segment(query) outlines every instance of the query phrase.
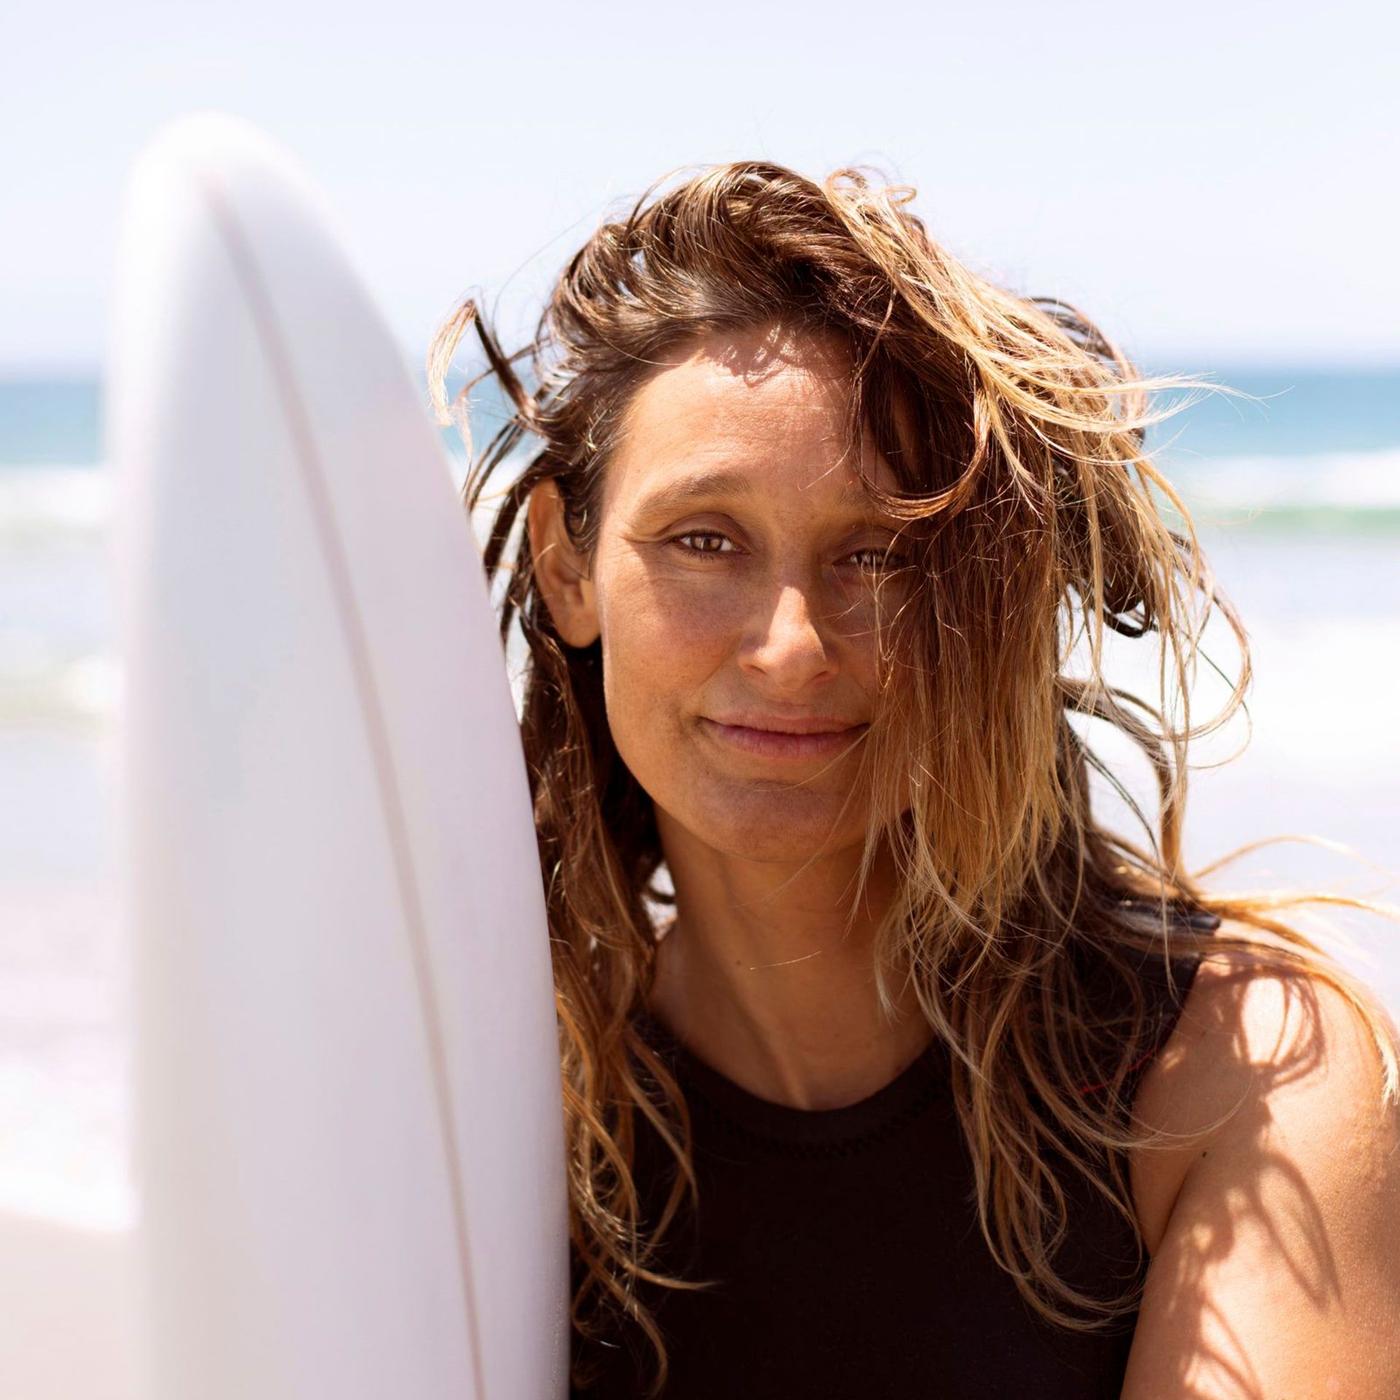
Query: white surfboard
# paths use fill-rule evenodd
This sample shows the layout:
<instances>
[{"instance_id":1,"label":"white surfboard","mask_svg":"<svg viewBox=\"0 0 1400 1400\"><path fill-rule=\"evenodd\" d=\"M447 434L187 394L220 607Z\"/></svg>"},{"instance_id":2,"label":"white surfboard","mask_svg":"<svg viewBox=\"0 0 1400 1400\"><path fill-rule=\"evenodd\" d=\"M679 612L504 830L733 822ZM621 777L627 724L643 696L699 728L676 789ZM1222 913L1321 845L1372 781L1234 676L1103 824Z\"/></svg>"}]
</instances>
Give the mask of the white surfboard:
<instances>
[{"instance_id":1,"label":"white surfboard","mask_svg":"<svg viewBox=\"0 0 1400 1400\"><path fill-rule=\"evenodd\" d=\"M333 219L296 165L246 122L209 112L167 126L140 157L128 187L117 273L107 424L114 472L125 689L120 707L124 916L134 943L134 1152L154 1400L551 1400L567 1390L567 1218L558 1052L541 882L519 734L480 562L438 434L385 326L345 260Z\"/></svg>"}]
</instances>

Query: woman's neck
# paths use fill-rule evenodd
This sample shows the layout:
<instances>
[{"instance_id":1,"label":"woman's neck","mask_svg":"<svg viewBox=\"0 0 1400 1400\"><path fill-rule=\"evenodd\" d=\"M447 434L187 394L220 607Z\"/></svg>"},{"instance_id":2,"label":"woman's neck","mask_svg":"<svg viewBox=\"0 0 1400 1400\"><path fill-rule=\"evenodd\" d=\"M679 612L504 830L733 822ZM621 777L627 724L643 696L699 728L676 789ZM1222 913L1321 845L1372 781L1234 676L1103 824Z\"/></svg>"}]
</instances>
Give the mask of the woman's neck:
<instances>
[{"instance_id":1,"label":"woman's neck","mask_svg":"<svg viewBox=\"0 0 1400 1400\"><path fill-rule=\"evenodd\" d=\"M834 1108L860 1101L893 1080L928 1044L932 1034L911 993L904 993L897 1019L891 1022L880 1009L874 982L873 939L894 892L890 861L877 861L848 929L860 852L857 848L794 868L750 861L718 852L663 824L663 843L677 898L677 920L661 940L649 1010L694 1054L735 1083L762 1098L802 1109Z\"/></svg>"}]
</instances>

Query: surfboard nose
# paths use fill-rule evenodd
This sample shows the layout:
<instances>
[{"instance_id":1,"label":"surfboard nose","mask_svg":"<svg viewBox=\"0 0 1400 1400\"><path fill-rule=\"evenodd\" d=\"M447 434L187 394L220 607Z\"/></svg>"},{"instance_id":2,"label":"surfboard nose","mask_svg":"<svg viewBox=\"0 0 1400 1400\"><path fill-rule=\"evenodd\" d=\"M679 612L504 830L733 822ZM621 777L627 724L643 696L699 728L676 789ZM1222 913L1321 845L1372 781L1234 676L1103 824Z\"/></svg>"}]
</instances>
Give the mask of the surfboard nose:
<instances>
[{"instance_id":1,"label":"surfboard nose","mask_svg":"<svg viewBox=\"0 0 1400 1400\"><path fill-rule=\"evenodd\" d=\"M109 383L119 545L122 909L134 946L136 1178L156 1397L454 1397L562 1396L567 1362L567 1196L549 939L524 762L494 615L443 448L398 347L295 165L239 120L199 113L161 131L129 185Z\"/></svg>"}]
</instances>

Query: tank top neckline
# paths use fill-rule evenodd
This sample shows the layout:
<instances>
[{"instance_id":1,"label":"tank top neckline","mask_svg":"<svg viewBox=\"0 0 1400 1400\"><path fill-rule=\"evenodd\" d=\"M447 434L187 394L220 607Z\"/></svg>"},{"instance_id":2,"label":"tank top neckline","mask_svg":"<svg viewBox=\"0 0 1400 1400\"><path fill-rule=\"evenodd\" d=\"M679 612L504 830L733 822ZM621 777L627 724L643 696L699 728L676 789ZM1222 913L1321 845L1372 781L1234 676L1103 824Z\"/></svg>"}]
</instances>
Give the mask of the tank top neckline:
<instances>
[{"instance_id":1,"label":"tank top neckline","mask_svg":"<svg viewBox=\"0 0 1400 1400\"><path fill-rule=\"evenodd\" d=\"M704 1117L709 1125L737 1137L782 1148L819 1152L849 1151L885 1138L913 1119L947 1091L947 1060L942 1045L936 1039L890 1081L858 1102L830 1109L806 1109L777 1103L750 1092L701 1059L643 1009L634 1016L639 1030L665 1058L681 1082L691 1111Z\"/></svg>"},{"instance_id":2,"label":"tank top neckline","mask_svg":"<svg viewBox=\"0 0 1400 1400\"><path fill-rule=\"evenodd\" d=\"M842 1156L895 1135L937 1101L951 1099L951 1060L948 1049L938 1037L887 1084L856 1103L833 1109L808 1110L772 1102L750 1092L701 1059L643 1007L634 1013L634 1024L651 1045L664 1056L681 1082L690 1109L703 1120L709 1132L795 1155ZM1160 959L1143 953L1138 969L1157 996L1158 1033L1150 1038L1144 1054L1128 1067L1132 1075L1139 1075L1173 1028L1200 957L1186 957L1172 992ZM1176 917L1208 932L1220 927L1220 918L1204 911L1176 910ZM1086 983L1092 983L1101 971L1091 966L1083 971ZM1097 1082L1078 1086L1082 1092L1094 1092L1105 1086ZM1074 945L1074 956L1083 955L1083 947Z\"/></svg>"}]
</instances>

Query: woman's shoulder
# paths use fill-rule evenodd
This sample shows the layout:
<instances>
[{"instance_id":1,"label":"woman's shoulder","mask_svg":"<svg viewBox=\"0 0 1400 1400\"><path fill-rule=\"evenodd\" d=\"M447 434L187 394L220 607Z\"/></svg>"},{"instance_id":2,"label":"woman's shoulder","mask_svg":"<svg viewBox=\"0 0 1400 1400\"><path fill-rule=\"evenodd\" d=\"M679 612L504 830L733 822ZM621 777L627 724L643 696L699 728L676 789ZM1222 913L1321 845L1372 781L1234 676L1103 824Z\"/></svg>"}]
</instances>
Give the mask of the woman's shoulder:
<instances>
[{"instance_id":1,"label":"woman's shoulder","mask_svg":"<svg viewBox=\"0 0 1400 1400\"><path fill-rule=\"evenodd\" d=\"M1365 1022L1350 997L1311 967L1298 965L1267 945L1216 947L1201 955L1174 1031L1160 1058L1163 1075L1177 1071L1183 1080L1218 1086L1219 1093L1259 1085L1264 1072L1271 1079L1308 1073L1370 1038ZM1238 928L1226 922L1219 931L1228 936ZM1384 1012L1374 993L1368 993L1373 1005Z\"/></svg>"},{"instance_id":2,"label":"woman's shoulder","mask_svg":"<svg viewBox=\"0 0 1400 1400\"><path fill-rule=\"evenodd\" d=\"M1181 1142L1135 1155L1132 1173L1145 1240L1154 1254L1189 1171L1204 1155L1239 1150L1242 1140L1257 1135L1259 1124L1285 1113L1310 1112L1295 1106L1308 1096L1349 1096L1359 1113L1379 1117L1383 1069L1370 1029L1348 996L1311 970L1293 966L1267 946L1213 948L1200 957L1171 1035L1143 1078L1134 1107L1143 1127ZM1220 931L1228 935L1233 927L1227 922Z\"/></svg>"},{"instance_id":3,"label":"woman's shoulder","mask_svg":"<svg viewBox=\"0 0 1400 1400\"><path fill-rule=\"evenodd\" d=\"M1359 996L1369 1015L1316 970L1290 968L1265 953L1229 949L1204 962L1181 1027L1183 1039L1163 1066L1164 1081L1177 1076L1176 1092L1165 1087L1155 1107L1167 1127L1204 1131L1151 1229L1143 1225L1159 1279L1137 1323L1125 1394L1147 1393L1146 1378L1183 1369L1221 1375L1236 1357L1245 1357L1264 1394L1282 1393L1297 1375L1347 1377L1346 1394L1393 1395L1400 1372L1380 1338L1400 1307L1394 1260L1400 1247L1400 1109L1390 1092L1394 1067L1394 1020L1372 993Z\"/></svg>"}]
</instances>

